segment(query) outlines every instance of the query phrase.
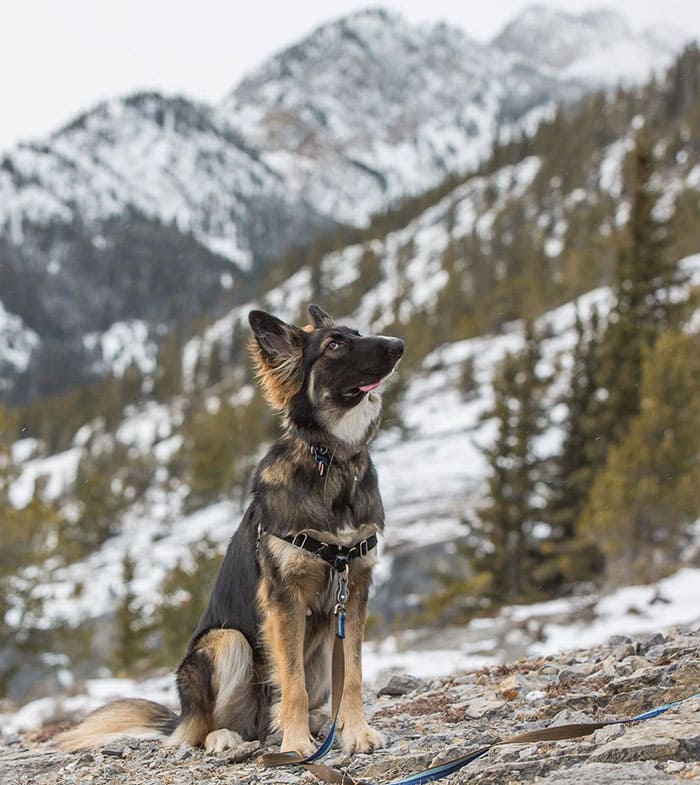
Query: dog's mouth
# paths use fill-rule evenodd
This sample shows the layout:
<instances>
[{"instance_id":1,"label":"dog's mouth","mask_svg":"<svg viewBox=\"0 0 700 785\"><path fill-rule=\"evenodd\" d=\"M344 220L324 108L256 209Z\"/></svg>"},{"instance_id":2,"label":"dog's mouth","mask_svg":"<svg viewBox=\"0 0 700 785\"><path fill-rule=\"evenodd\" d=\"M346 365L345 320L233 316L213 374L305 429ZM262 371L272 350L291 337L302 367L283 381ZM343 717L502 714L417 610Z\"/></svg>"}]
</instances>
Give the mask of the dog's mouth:
<instances>
[{"instance_id":1,"label":"dog's mouth","mask_svg":"<svg viewBox=\"0 0 700 785\"><path fill-rule=\"evenodd\" d=\"M350 400L361 397L370 392L376 389L380 386L382 379L377 380L377 381L349 388L345 390L342 394L345 399Z\"/></svg>"},{"instance_id":2,"label":"dog's mouth","mask_svg":"<svg viewBox=\"0 0 700 785\"><path fill-rule=\"evenodd\" d=\"M349 388L342 393L344 398L349 400L351 399L358 398L379 388L383 381L385 381L391 374L382 377L375 381Z\"/></svg>"}]
</instances>

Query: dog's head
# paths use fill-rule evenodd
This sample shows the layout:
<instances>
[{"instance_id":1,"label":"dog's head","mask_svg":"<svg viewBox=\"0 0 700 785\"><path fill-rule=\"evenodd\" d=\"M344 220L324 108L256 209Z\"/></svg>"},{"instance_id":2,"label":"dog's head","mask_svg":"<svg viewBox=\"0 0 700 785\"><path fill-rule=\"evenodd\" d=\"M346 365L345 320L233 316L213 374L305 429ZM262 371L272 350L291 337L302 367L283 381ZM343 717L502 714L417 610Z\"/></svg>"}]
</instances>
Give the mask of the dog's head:
<instances>
[{"instance_id":1,"label":"dog's head","mask_svg":"<svg viewBox=\"0 0 700 785\"><path fill-rule=\"evenodd\" d=\"M248 315L253 334L249 347L264 394L273 408L285 412L293 423L302 427L322 427L343 441L351 443L361 441L372 423L378 421L381 409L381 399L378 389L382 381L391 374L403 354L405 344L400 339L383 336L363 336L356 330L335 323L329 315L316 305L310 305L308 310L311 323L304 328L291 325L263 311L253 311Z\"/></svg>"}]
</instances>

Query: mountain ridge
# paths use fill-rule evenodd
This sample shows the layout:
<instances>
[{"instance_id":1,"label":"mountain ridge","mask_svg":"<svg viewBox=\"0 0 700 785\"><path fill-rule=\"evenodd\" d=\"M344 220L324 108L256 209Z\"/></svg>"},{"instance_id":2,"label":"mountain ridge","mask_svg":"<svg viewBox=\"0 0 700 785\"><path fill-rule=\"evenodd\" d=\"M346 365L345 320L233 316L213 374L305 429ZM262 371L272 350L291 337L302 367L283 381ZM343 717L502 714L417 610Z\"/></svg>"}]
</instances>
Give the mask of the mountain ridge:
<instances>
[{"instance_id":1,"label":"mountain ridge","mask_svg":"<svg viewBox=\"0 0 700 785\"><path fill-rule=\"evenodd\" d=\"M250 72L217 106L147 91L107 101L80 115L46 139L21 145L0 157L0 298L7 313L18 316L40 341L24 341L31 349L29 366L2 364L4 398L17 402L95 378L95 368L108 368L108 361L86 346L86 336L137 320L147 324L151 347L165 329L239 302L259 274L289 249L307 250L317 236L348 224L362 226L405 196L423 192L449 176L472 169L487 156L496 137L516 136L523 126L531 127L559 101L572 101L598 84L558 75L531 60L475 41L460 29L443 23L418 27L394 13L374 9L330 21ZM49 368L52 356L65 357L54 377L38 368ZM188 274L186 253L202 274ZM185 275L188 297L175 296ZM83 287L95 292L94 302L82 297ZM131 238L124 242L124 227L132 225ZM154 294L143 296L150 284Z\"/></svg>"}]
</instances>

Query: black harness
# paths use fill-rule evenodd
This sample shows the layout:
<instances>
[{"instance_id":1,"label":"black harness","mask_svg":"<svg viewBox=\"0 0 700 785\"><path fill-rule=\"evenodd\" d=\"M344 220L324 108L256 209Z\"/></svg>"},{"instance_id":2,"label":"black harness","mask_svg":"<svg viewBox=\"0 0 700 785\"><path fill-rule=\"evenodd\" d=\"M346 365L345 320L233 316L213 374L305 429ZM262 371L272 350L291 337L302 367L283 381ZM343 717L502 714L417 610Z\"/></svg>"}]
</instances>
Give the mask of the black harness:
<instances>
[{"instance_id":1,"label":"black harness","mask_svg":"<svg viewBox=\"0 0 700 785\"><path fill-rule=\"evenodd\" d=\"M321 558L340 573L344 572L346 568L352 560L366 556L378 543L378 538L375 534L351 546L346 546L338 544L331 544L320 541L304 533L279 537L291 544Z\"/></svg>"}]
</instances>

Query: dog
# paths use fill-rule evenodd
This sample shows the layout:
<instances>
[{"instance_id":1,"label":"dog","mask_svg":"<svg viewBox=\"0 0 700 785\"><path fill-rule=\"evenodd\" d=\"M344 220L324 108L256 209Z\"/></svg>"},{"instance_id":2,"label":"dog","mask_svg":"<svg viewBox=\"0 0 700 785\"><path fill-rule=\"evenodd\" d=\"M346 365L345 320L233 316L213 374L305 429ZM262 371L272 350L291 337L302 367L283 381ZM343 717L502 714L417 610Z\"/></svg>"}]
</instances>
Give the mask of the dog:
<instances>
[{"instance_id":1,"label":"dog","mask_svg":"<svg viewBox=\"0 0 700 785\"><path fill-rule=\"evenodd\" d=\"M346 609L346 653L345 684L337 722L344 753L369 752L385 745L383 736L369 726L362 702L361 651L376 541L384 526L384 511L368 446L378 429L381 412L380 384L393 372L405 350L402 339L364 335L346 326L340 326L317 305L309 305L310 324L299 328L261 310L250 311L250 351L264 398L283 418L283 434L258 464L253 482L252 500L228 546L207 607L175 675L182 712L178 715L156 702L138 699L118 700L92 712L79 726L60 735L58 742L67 751L102 745L118 736L160 733L169 745L203 745L207 751L220 752L245 740L264 739L273 727L282 730L281 750L306 756L315 750L308 713L325 705L330 691L331 654L334 637L333 615L340 572L322 555L327 552L343 556L349 591Z\"/></svg>"}]
</instances>

